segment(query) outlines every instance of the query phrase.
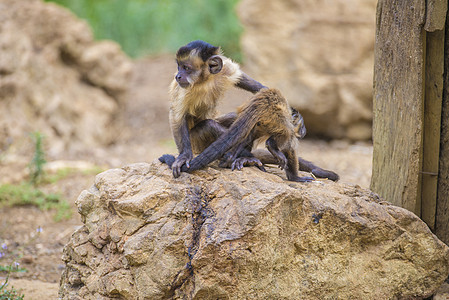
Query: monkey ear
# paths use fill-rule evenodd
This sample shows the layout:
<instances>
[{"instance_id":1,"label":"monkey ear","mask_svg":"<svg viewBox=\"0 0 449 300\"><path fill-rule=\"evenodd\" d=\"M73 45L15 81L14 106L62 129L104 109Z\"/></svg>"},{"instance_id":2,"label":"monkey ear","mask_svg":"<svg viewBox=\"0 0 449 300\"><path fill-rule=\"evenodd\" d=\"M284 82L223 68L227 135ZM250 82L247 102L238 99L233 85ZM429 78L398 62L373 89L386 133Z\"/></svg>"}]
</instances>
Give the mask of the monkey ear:
<instances>
[{"instance_id":1,"label":"monkey ear","mask_svg":"<svg viewBox=\"0 0 449 300\"><path fill-rule=\"evenodd\" d=\"M223 61L222 60L218 55L213 55L215 56L211 56L208 60L209 70L211 74L215 74L219 73L222 69L223 65Z\"/></svg>"}]
</instances>

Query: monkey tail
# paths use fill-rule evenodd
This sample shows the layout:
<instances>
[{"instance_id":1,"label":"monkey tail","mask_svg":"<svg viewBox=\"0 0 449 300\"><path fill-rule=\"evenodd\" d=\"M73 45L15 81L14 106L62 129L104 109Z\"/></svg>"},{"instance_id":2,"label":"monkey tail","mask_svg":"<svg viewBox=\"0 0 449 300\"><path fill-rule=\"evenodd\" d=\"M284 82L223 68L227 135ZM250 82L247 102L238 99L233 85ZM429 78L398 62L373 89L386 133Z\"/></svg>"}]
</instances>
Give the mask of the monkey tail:
<instances>
[{"instance_id":1,"label":"monkey tail","mask_svg":"<svg viewBox=\"0 0 449 300\"><path fill-rule=\"evenodd\" d=\"M170 154L165 154L160 157L159 156L159 161L162 163L166 163L169 167L170 168L171 168L173 163L174 163L175 159L175 156L174 156Z\"/></svg>"}]
</instances>

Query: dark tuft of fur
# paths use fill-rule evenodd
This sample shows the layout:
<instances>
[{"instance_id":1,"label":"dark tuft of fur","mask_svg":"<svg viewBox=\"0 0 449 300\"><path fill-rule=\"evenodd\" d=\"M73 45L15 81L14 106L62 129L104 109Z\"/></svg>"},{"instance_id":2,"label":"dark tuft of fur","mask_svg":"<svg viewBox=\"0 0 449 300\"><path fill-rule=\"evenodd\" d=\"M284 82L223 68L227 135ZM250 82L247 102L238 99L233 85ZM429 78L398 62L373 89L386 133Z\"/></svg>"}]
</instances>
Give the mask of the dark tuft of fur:
<instances>
[{"instance_id":1,"label":"dark tuft of fur","mask_svg":"<svg viewBox=\"0 0 449 300\"><path fill-rule=\"evenodd\" d=\"M219 50L219 47L214 46L206 42L199 40L195 40L197 41L193 41L182 47L178 49L176 56L179 57L183 57L189 55L192 50L197 49L199 50L200 55L201 59L205 62L209 58L214 55L218 54Z\"/></svg>"},{"instance_id":2,"label":"dark tuft of fur","mask_svg":"<svg viewBox=\"0 0 449 300\"><path fill-rule=\"evenodd\" d=\"M172 165L173 164L175 160L175 156L174 156L170 154L166 154L162 155L159 159L159 160L162 164L163 163L167 164L171 169Z\"/></svg>"}]
</instances>

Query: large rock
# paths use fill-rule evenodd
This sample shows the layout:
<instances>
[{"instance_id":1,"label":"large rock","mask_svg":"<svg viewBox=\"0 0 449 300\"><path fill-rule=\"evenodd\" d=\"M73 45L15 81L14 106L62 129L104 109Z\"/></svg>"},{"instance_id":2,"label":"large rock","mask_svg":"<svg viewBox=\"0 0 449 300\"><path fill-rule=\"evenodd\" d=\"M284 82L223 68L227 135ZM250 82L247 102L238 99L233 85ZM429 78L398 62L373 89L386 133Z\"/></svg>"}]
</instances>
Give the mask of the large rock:
<instances>
[{"instance_id":1,"label":"large rock","mask_svg":"<svg viewBox=\"0 0 449 300\"><path fill-rule=\"evenodd\" d=\"M430 296L449 275L449 248L435 237L421 220L409 211L382 201L374 194L358 187L324 181L305 184L288 182L276 175L249 168L234 172L213 167L187 174L175 180L168 168L156 161L150 164L142 163L127 166L121 169L112 169L98 175L93 186L88 190L82 192L76 202L84 225L74 233L64 250L63 259L66 264L60 283L60 297L64 299L210 299L418 299Z\"/></svg>"},{"instance_id":2,"label":"large rock","mask_svg":"<svg viewBox=\"0 0 449 300\"><path fill-rule=\"evenodd\" d=\"M299 107L307 125L308 132L318 135L334 138L348 138L354 140L371 139L373 67L373 56L375 29L375 11L377 0L296 0L282 1L260 0L241 0L238 11L245 30L242 39L242 48L246 59L245 64L249 74L269 86L279 88L294 106Z\"/></svg>"},{"instance_id":3,"label":"large rock","mask_svg":"<svg viewBox=\"0 0 449 300\"><path fill-rule=\"evenodd\" d=\"M118 111L122 93L126 90L131 73L131 62L116 43L107 41L95 42L90 29L87 24L62 7L37 0L2 0L0 4L0 151L5 149L9 144L16 142L20 145L21 138L27 137L30 132L39 131L45 135L52 147L49 154L56 154L62 151L82 149L93 146L109 144L117 135L113 128L114 118Z\"/></svg>"}]
</instances>

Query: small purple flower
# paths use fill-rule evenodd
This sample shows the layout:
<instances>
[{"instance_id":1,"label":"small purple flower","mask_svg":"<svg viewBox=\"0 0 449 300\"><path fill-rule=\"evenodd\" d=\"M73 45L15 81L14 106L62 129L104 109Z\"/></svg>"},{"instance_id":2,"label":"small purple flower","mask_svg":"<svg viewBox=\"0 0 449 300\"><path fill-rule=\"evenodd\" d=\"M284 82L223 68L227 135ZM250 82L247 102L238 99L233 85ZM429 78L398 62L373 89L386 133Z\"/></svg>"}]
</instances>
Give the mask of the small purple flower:
<instances>
[{"instance_id":1,"label":"small purple flower","mask_svg":"<svg viewBox=\"0 0 449 300\"><path fill-rule=\"evenodd\" d=\"M14 266L17 270L18 269L20 264L18 262L14 262Z\"/></svg>"},{"instance_id":2,"label":"small purple flower","mask_svg":"<svg viewBox=\"0 0 449 300\"><path fill-rule=\"evenodd\" d=\"M5 244L4 242L1 246L2 249L6 250L7 248L6 242Z\"/></svg>"},{"instance_id":3,"label":"small purple flower","mask_svg":"<svg viewBox=\"0 0 449 300\"><path fill-rule=\"evenodd\" d=\"M36 229L37 233L41 233L43 230L41 226L40 226Z\"/></svg>"},{"instance_id":4,"label":"small purple flower","mask_svg":"<svg viewBox=\"0 0 449 300\"><path fill-rule=\"evenodd\" d=\"M4 257L6 255L4 253L0 252L0 258Z\"/></svg>"}]
</instances>

